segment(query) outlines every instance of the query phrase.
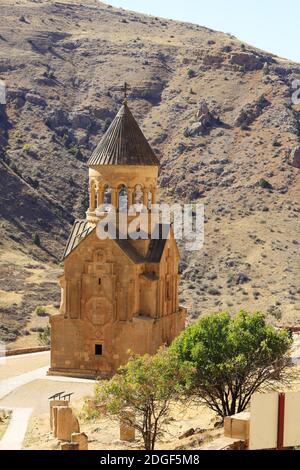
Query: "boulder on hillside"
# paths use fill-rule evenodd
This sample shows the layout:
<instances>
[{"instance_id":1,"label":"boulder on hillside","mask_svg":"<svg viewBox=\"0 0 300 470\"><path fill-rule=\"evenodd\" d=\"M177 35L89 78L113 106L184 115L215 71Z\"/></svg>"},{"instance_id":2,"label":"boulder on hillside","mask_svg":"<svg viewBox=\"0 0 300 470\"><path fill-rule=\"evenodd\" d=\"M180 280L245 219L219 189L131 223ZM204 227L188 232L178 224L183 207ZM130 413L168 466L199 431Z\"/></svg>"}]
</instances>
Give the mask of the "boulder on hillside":
<instances>
[{"instance_id":1,"label":"boulder on hillside","mask_svg":"<svg viewBox=\"0 0 300 470\"><path fill-rule=\"evenodd\" d=\"M262 95L260 98L252 103L249 103L240 109L234 121L234 125L238 127L242 127L251 125L262 113L266 107L268 107L271 103Z\"/></svg>"},{"instance_id":2,"label":"boulder on hillside","mask_svg":"<svg viewBox=\"0 0 300 470\"><path fill-rule=\"evenodd\" d=\"M73 129L88 129L91 127L92 123L89 114L84 112L75 112L70 115L70 118Z\"/></svg>"},{"instance_id":3,"label":"boulder on hillside","mask_svg":"<svg viewBox=\"0 0 300 470\"><path fill-rule=\"evenodd\" d=\"M185 129L184 134L185 137L192 137L202 135L204 134L205 130L201 122L196 122L192 124Z\"/></svg>"},{"instance_id":4,"label":"boulder on hillside","mask_svg":"<svg viewBox=\"0 0 300 470\"><path fill-rule=\"evenodd\" d=\"M296 168L300 169L300 146L297 146L292 150L291 155L291 164Z\"/></svg>"},{"instance_id":5,"label":"boulder on hillside","mask_svg":"<svg viewBox=\"0 0 300 470\"><path fill-rule=\"evenodd\" d=\"M214 126L219 120L210 112L207 104L205 100L200 102L198 111L196 117L197 121L192 124L185 129L184 134L185 137L191 137L203 135L207 133L208 129Z\"/></svg>"},{"instance_id":6,"label":"boulder on hillside","mask_svg":"<svg viewBox=\"0 0 300 470\"><path fill-rule=\"evenodd\" d=\"M203 61L204 65L210 66L214 66L219 67L224 61L224 56L220 54L221 55L208 55L203 58Z\"/></svg>"},{"instance_id":7,"label":"boulder on hillside","mask_svg":"<svg viewBox=\"0 0 300 470\"><path fill-rule=\"evenodd\" d=\"M251 53L243 52L237 52L239 53L234 53L231 55L230 62L231 64L240 66L241 67L248 71L261 70L264 66L265 60L261 57L257 55Z\"/></svg>"},{"instance_id":8,"label":"boulder on hillside","mask_svg":"<svg viewBox=\"0 0 300 470\"><path fill-rule=\"evenodd\" d=\"M24 100L25 103L25 97L27 92L28 94L29 90L24 88L9 88L6 94L7 102L12 102L20 98Z\"/></svg>"},{"instance_id":9,"label":"boulder on hillside","mask_svg":"<svg viewBox=\"0 0 300 470\"><path fill-rule=\"evenodd\" d=\"M34 93L27 93L25 96L26 101L30 103L31 104L42 107L46 107L47 105L47 104L46 100L39 95L38 95Z\"/></svg>"},{"instance_id":10,"label":"boulder on hillside","mask_svg":"<svg viewBox=\"0 0 300 470\"><path fill-rule=\"evenodd\" d=\"M68 114L65 110L61 109L56 109L54 110L53 110L46 116L45 121L46 125L52 130L56 130L54 129L59 128L62 126L69 126L69 118Z\"/></svg>"}]
</instances>

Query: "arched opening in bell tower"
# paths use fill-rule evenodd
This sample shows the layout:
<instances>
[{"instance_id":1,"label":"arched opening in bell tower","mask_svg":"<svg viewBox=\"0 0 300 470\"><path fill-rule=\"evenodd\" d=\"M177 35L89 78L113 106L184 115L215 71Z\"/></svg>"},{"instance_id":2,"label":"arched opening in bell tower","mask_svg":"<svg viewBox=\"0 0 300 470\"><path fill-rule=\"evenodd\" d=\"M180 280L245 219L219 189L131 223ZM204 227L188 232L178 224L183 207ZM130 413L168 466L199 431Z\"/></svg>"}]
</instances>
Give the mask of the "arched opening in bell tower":
<instances>
[{"instance_id":1,"label":"arched opening in bell tower","mask_svg":"<svg viewBox=\"0 0 300 470\"><path fill-rule=\"evenodd\" d=\"M111 189L109 186L110 185L105 185L104 190L104 206L107 211L108 207L109 206L110 206L112 202L112 198Z\"/></svg>"},{"instance_id":2,"label":"arched opening in bell tower","mask_svg":"<svg viewBox=\"0 0 300 470\"><path fill-rule=\"evenodd\" d=\"M123 184L118 187L118 207L119 211L127 211L128 203L128 194L126 186Z\"/></svg>"}]
</instances>

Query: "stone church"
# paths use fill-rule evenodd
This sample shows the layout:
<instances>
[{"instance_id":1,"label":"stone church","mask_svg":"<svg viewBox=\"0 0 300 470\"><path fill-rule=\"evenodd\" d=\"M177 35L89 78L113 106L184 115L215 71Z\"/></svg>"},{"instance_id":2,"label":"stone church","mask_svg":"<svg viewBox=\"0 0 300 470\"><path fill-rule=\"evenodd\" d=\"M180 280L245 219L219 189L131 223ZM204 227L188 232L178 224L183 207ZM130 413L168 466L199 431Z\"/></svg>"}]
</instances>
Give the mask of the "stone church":
<instances>
[{"instance_id":1,"label":"stone church","mask_svg":"<svg viewBox=\"0 0 300 470\"><path fill-rule=\"evenodd\" d=\"M178 276L179 254L171 226L167 226L170 234L167 239L131 239L100 239L97 235L96 225L99 220L96 208L109 203L118 212L124 204L129 207L133 204L143 204L149 211L156 200L157 182L159 162L133 116L125 100L118 113L88 161L89 173L89 207L84 220L76 220L71 231L64 253L64 273L59 279L61 287L61 300L60 313L51 317L51 365L48 374L91 378L111 376L128 358L129 350L139 354L155 353L161 345L169 345L185 326L186 311L178 302Z\"/></svg>"}]
</instances>

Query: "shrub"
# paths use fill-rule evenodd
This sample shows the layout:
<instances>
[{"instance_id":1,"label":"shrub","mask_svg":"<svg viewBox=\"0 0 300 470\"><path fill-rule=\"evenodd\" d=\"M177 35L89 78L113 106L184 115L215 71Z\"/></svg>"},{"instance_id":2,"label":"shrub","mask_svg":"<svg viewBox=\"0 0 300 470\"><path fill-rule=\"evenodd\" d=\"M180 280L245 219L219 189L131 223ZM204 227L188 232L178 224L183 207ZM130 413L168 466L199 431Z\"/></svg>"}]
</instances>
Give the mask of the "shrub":
<instances>
[{"instance_id":1,"label":"shrub","mask_svg":"<svg viewBox=\"0 0 300 470\"><path fill-rule=\"evenodd\" d=\"M38 336L39 340L40 343L45 346L49 346L51 343L51 332L50 327L48 324L47 327L44 328L43 331L39 332Z\"/></svg>"},{"instance_id":2,"label":"shrub","mask_svg":"<svg viewBox=\"0 0 300 470\"><path fill-rule=\"evenodd\" d=\"M195 70L191 69L189 69L188 72L188 78L190 79L196 77L196 73Z\"/></svg>"},{"instance_id":3,"label":"shrub","mask_svg":"<svg viewBox=\"0 0 300 470\"><path fill-rule=\"evenodd\" d=\"M259 181L259 186L263 189L273 189L273 188L272 184L268 182L268 181L263 178Z\"/></svg>"},{"instance_id":4,"label":"shrub","mask_svg":"<svg viewBox=\"0 0 300 470\"><path fill-rule=\"evenodd\" d=\"M208 292L208 294L215 296L220 295L220 291L216 288L210 287L207 292Z\"/></svg>"},{"instance_id":5,"label":"shrub","mask_svg":"<svg viewBox=\"0 0 300 470\"><path fill-rule=\"evenodd\" d=\"M106 118L102 126L103 133L104 131L105 133L108 129L111 123L111 119L110 118Z\"/></svg>"},{"instance_id":6,"label":"shrub","mask_svg":"<svg viewBox=\"0 0 300 470\"><path fill-rule=\"evenodd\" d=\"M31 178L32 177L28 177L27 180L28 184L34 188L34 189L38 189L39 187L39 180Z\"/></svg>"},{"instance_id":7,"label":"shrub","mask_svg":"<svg viewBox=\"0 0 300 470\"><path fill-rule=\"evenodd\" d=\"M45 307L39 306L37 308L36 306L35 313L36 315L41 317L45 317L49 315Z\"/></svg>"},{"instance_id":8,"label":"shrub","mask_svg":"<svg viewBox=\"0 0 300 470\"><path fill-rule=\"evenodd\" d=\"M269 105L269 101L263 96L265 95L261 95L257 102L258 107L262 110L267 106Z\"/></svg>"},{"instance_id":9,"label":"shrub","mask_svg":"<svg viewBox=\"0 0 300 470\"><path fill-rule=\"evenodd\" d=\"M32 239L33 237L33 243L37 245L38 246L42 245L41 244L40 238L38 233L34 233Z\"/></svg>"},{"instance_id":10,"label":"shrub","mask_svg":"<svg viewBox=\"0 0 300 470\"><path fill-rule=\"evenodd\" d=\"M246 131L250 129L249 126L248 122L246 121L242 123L241 126L241 130Z\"/></svg>"}]
</instances>

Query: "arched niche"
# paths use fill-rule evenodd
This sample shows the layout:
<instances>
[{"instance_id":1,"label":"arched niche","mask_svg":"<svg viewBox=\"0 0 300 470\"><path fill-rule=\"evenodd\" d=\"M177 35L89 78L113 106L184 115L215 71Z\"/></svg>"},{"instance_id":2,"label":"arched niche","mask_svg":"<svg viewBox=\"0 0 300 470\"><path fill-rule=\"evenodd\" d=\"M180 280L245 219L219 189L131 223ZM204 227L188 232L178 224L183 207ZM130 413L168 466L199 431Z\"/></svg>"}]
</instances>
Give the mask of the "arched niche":
<instances>
[{"instance_id":1,"label":"arched niche","mask_svg":"<svg viewBox=\"0 0 300 470\"><path fill-rule=\"evenodd\" d=\"M133 198L133 204L143 204L143 186L139 184L137 184L134 189Z\"/></svg>"},{"instance_id":2,"label":"arched niche","mask_svg":"<svg viewBox=\"0 0 300 470\"><path fill-rule=\"evenodd\" d=\"M121 211L127 211L128 205L128 193L127 188L124 184L120 184L118 188L118 209Z\"/></svg>"},{"instance_id":3,"label":"arched niche","mask_svg":"<svg viewBox=\"0 0 300 470\"><path fill-rule=\"evenodd\" d=\"M110 187L107 183L104 187L104 200L103 198L104 207L106 207L112 204L112 192Z\"/></svg>"},{"instance_id":4,"label":"arched niche","mask_svg":"<svg viewBox=\"0 0 300 470\"><path fill-rule=\"evenodd\" d=\"M153 202L153 195L152 188L150 188L148 192L147 208L150 209L151 209Z\"/></svg>"}]
</instances>

